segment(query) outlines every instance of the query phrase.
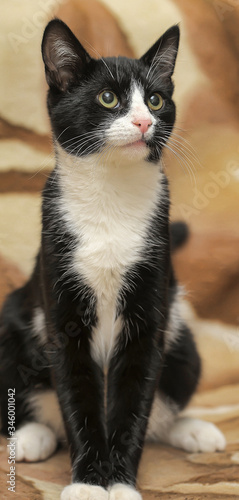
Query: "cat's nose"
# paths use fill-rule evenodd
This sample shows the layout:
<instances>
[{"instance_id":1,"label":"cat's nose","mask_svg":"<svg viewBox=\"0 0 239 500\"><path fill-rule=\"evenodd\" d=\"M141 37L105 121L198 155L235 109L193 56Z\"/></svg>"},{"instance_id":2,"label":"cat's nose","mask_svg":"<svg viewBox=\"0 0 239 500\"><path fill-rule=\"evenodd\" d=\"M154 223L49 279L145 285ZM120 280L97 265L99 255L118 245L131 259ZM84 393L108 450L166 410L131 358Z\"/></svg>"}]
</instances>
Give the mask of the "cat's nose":
<instances>
[{"instance_id":1,"label":"cat's nose","mask_svg":"<svg viewBox=\"0 0 239 500\"><path fill-rule=\"evenodd\" d=\"M148 119L138 119L133 121L132 123L139 128L142 134L145 134L148 130L152 123L151 119L150 118Z\"/></svg>"}]
</instances>

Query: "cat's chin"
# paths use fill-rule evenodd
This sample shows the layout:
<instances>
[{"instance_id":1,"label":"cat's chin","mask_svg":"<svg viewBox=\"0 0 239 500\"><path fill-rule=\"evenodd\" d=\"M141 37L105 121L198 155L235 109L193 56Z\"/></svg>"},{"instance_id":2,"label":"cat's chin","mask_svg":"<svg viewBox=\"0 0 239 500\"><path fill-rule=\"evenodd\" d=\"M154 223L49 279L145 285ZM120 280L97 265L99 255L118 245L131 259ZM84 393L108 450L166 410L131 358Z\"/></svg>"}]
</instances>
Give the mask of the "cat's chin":
<instances>
[{"instance_id":1,"label":"cat's chin","mask_svg":"<svg viewBox=\"0 0 239 500\"><path fill-rule=\"evenodd\" d=\"M137 151L139 148L143 148L145 149L147 147L145 141L143 140L136 140L138 141L131 142L121 147L130 148L137 148Z\"/></svg>"},{"instance_id":2,"label":"cat's chin","mask_svg":"<svg viewBox=\"0 0 239 500\"><path fill-rule=\"evenodd\" d=\"M149 152L149 150L144 140L139 140L137 141L131 142L127 144L122 145L119 149L120 149L120 153L125 157L126 156L130 159L144 159L148 156Z\"/></svg>"}]
</instances>

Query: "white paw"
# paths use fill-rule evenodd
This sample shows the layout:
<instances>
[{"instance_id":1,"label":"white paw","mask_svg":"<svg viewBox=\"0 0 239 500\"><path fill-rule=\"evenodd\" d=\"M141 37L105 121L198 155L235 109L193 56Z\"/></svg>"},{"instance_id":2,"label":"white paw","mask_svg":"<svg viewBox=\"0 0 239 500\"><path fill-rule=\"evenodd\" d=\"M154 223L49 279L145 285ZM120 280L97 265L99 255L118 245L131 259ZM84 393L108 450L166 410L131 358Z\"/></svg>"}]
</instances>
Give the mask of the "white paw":
<instances>
[{"instance_id":1,"label":"white paw","mask_svg":"<svg viewBox=\"0 0 239 500\"><path fill-rule=\"evenodd\" d=\"M189 452L212 452L225 450L226 445L226 441L224 436L220 430L213 424L205 421L186 417L177 419L169 433L169 441L171 445L182 449Z\"/></svg>"},{"instance_id":2,"label":"white paw","mask_svg":"<svg viewBox=\"0 0 239 500\"><path fill-rule=\"evenodd\" d=\"M28 423L18 430L15 435L16 439L16 461L22 461L35 462L47 459L48 457L52 455L55 450L57 446L57 440L55 435L51 429L44 425L37 423Z\"/></svg>"},{"instance_id":3,"label":"white paw","mask_svg":"<svg viewBox=\"0 0 239 500\"><path fill-rule=\"evenodd\" d=\"M99 486L95 486L87 484L81 483L74 483L66 487L65 487L61 494L61 500L108 500L109 496L107 491L103 488Z\"/></svg>"},{"instance_id":4,"label":"white paw","mask_svg":"<svg viewBox=\"0 0 239 500\"><path fill-rule=\"evenodd\" d=\"M141 496L134 488L124 484L118 483L114 485L113 486L110 490L109 500L142 500Z\"/></svg>"}]
</instances>

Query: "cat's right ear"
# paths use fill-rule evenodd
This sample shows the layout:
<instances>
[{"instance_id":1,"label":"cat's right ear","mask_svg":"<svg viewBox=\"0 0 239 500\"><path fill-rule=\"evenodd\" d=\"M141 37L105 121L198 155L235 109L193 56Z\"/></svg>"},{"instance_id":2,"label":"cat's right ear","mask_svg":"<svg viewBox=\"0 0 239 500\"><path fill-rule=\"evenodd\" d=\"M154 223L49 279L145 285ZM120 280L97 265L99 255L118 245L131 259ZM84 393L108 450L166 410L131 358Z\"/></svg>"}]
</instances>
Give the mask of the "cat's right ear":
<instances>
[{"instance_id":1,"label":"cat's right ear","mask_svg":"<svg viewBox=\"0 0 239 500\"><path fill-rule=\"evenodd\" d=\"M47 26L44 33L42 43L42 55L45 66L46 79L50 88L54 88L59 90L65 92L74 81L77 81L84 72L87 64L89 63L91 59L89 55L72 32L65 23L58 19L53 19Z\"/></svg>"},{"instance_id":2,"label":"cat's right ear","mask_svg":"<svg viewBox=\"0 0 239 500\"><path fill-rule=\"evenodd\" d=\"M179 44L180 34L179 26L175 25L168 29L155 43L141 58L144 63L150 67L150 71L152 75L159 73L166 79L171 78L174 71L176 59L177 57Z\"/></svg>"}]
</instances>

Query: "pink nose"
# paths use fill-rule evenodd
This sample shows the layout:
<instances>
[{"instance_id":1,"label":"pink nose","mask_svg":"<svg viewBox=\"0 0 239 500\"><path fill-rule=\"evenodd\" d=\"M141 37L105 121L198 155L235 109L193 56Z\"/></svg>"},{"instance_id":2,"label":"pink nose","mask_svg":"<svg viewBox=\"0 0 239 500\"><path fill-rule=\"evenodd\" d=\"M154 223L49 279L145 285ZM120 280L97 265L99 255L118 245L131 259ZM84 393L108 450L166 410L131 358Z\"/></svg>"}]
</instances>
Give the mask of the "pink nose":
<instances>
[{"instance_id":1,"label":"pink nose","mask_svg":"<svg viewBox=\"0 0 239 500\"><path fill-rule=\"evenodd\" d=\"M138 119L132 122L132 123L139 128L142 134L145 134L148 130L151 125L152 125L152 121L149 119Z\"/></svg>"}]
</instances>

